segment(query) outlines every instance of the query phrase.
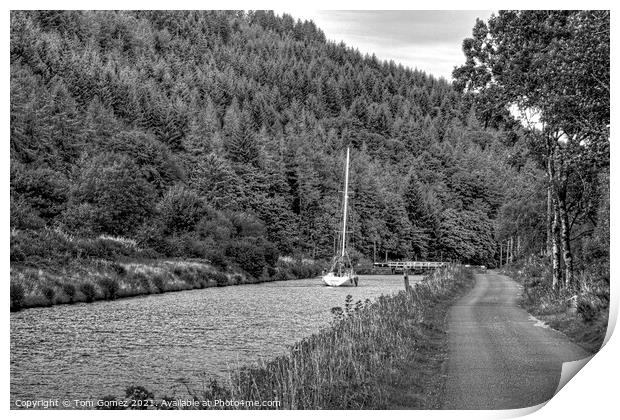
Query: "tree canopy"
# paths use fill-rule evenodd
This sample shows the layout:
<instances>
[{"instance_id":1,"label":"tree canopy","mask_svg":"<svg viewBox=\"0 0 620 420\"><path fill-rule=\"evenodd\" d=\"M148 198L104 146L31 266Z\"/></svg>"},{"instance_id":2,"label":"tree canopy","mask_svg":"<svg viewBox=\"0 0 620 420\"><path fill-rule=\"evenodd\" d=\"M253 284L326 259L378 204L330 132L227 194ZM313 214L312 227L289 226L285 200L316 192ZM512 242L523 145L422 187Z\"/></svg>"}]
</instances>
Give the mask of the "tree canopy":
<instances>
[{"instance_id":1,"label":"tree canopy","mask_svg":"<svg viewBox=\"0 0 620 420\"><path fill-rule=\"evenodd\" d=\"M328 41L314 23L267 11L16 11L11 13L11 229L62 229L78 235L114 234L131 237L164 255L238 259L257 252L247 264L254 275L262 275L261 264L269 264L274 254L320 258L332 256L339 219L344 149L352 147L350 244L359 257L450 259L491 265L497 257L497 236L506 229L507 199L511 185L522 185L538 169L520 170L528 159L511 118L492 96L462 94L461 87L481 87L486 77L507 78L490 72L496 61L477 63L490 47L484 40L487 27L479 22L465 48L468 58L465 69L457 71L457 88L442 80ZM571 94L586 103L583 113L601 115L601 107L570 79ZM588 37L593 23L573 18L573 28ZM577 72L589 69L567 59L564 64ZM601 54L594 48L591 52L593 59ZM502 64L510 73L518 70Z\"/></svg>"}]
</instances>

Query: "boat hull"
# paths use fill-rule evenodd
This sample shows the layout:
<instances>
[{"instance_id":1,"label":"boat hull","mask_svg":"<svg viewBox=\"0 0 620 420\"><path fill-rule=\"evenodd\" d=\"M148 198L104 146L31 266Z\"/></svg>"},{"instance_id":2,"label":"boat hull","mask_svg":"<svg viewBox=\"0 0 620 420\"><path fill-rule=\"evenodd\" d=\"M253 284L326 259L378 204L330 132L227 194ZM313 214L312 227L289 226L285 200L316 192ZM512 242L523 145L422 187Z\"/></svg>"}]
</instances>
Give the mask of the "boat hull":
<instances>
[{"instance_id":1,"label":"boat hull","mask_svg":"<svg viewBox=\"0 0 620 420\"><path fill-rule=\"evenodd\" d=\"M358 285L358 277L354 275L337 276L331 273L329 273L322 277L323 281L327 286L334 287L350 287Z\"/></svg>"}]
</instances>

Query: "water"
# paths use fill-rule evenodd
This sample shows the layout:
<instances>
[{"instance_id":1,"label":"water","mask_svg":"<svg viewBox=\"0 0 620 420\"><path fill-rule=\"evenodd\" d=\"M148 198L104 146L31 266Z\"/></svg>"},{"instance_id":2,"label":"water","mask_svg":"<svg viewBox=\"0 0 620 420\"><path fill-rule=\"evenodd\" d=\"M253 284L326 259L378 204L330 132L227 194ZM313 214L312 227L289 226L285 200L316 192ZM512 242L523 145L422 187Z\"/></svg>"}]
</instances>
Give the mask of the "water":
<instances>
[{"instance_id":1,"label":"water","mask_svg":"<svg viewBox=\"0 0 620 420\"><path fill-rule=\"evenodd\" d=\"M328 325L332 317L330 309L335 306L343 306L346 295L351 294L355 301L375 298L383 294L391 294L403 289L402 275L382 276L360 276L360 287L329 288L322 285L320 278L178 292L113 301L29 309L11 315L11 401L18 399L96 399L107 395L124 396L124 389L131 384L141 385L155 392L156 397L182 391L179 379L187 378L191 387L199 387L203 375L225 377L230 369L285 353L288 346Z\"/></svg>"}]
</instances>

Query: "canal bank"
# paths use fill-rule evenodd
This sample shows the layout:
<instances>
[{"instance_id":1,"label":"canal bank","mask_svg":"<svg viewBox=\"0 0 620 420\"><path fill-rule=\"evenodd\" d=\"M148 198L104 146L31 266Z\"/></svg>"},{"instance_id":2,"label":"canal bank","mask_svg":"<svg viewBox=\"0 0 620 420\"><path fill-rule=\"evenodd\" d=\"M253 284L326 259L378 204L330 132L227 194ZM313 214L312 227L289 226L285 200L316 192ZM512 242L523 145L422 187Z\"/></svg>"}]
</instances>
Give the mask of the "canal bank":
<instances>
[{"instance_id":1,"label":"canal bank","mask_svg":"<svg viewBox=\"0 0 620 420\"><path fill-rule=\"evenodd\" d=\"M272 274L267 273L256 279L242 270L233 267L225 271L204 260L147 259L118 261L99 260L78 262L68 266L55 269L24 266L11 267L10 278L10 304L11 312L29 308L46 307L62 304L87 303L104 300L114 300L124 298L178 291L261 283L272 281L293 280L317 276L323 266L315 261L280 258Z\"/></svg>"}]
</instances>

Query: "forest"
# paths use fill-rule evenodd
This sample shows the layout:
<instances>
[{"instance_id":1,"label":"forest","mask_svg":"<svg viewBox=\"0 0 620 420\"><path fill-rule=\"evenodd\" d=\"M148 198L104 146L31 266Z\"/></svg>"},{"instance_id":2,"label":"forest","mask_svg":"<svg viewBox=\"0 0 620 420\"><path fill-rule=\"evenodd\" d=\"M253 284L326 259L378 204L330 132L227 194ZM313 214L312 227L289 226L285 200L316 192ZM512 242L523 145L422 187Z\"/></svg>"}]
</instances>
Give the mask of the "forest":
<instances>
[{"instance_id":1,"label":"forest","mask_svg":"<svg viewBox=\"0 0 620 420\"><path fill-rule=\"evenodd\" d=\"M389 259L443 260L497 267L500 263L500 246L513 237L513 256L553 256L554 282L575 282L573 274L596 265L609 278L609 13L600 12L501 12L487 24L479 20L463 45L465 64L454 71L454 83L359 52L348 46L330 41L314 23L264 11L12 11L10 39L10 165L11 265L33 267L91 258L200 259L221 267L236 265L254 278L272 276L278 259L285 257L321 260L332 256L339 226L344 150L352 147L350 244L355 262ZM132 244L131 250L105 247L61 248L62 237L90 244L95 240ZM543 112L542 129L525 124L520 116L531 110Z\"/></svg>"}]
</instances>

